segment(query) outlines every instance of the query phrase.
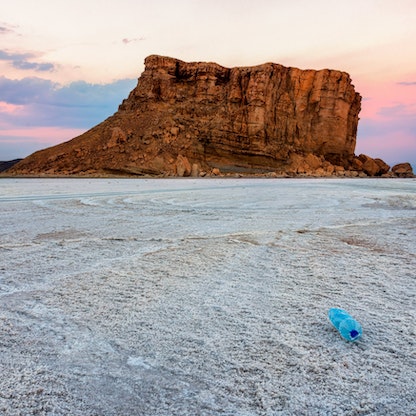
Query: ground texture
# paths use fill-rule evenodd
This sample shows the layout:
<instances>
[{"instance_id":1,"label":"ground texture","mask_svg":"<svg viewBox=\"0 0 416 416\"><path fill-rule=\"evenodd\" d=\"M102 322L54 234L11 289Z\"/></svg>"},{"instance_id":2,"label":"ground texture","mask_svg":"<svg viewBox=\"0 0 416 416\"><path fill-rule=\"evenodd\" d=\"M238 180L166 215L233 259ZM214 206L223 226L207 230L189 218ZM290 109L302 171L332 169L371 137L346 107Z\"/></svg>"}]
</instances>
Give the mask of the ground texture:
<instances>
[{"instance_id":1,"label":"ground texture","mask_svg":"<svg viewBox=\"0 0 416 416\"><path fill-rule=\"evenodd\" d=\"M203 180L4 179L0 181L0 415L382 415L416 415L416 181L399 179L313 180L231 179ZM363 338L355 343L345 343L326 318L329 307L344 307L363 325Z\"/></svg>"}]
</instances>

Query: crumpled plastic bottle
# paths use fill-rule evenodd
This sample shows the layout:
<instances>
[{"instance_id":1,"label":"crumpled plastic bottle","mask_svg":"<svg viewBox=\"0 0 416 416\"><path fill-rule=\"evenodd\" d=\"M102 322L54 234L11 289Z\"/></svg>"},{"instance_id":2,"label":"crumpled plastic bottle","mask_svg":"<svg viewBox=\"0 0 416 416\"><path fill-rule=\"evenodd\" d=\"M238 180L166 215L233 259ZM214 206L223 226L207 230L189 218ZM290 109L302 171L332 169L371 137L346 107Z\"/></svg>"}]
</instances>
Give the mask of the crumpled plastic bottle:
<instances>
[{"instance_id":1,"label":"crumpled plastic bottle","mask_svg":"<svg viewBox=\"0 0 416 416\"><path fill-rule=\"evenodd\" d=\"M362 335L362 329L361 325L344 310L337 308L331 308L328 312L329 319L333 325L339 332L344 339L348 341L355 341L359 339Z\"/></svg>"}]
</instances>

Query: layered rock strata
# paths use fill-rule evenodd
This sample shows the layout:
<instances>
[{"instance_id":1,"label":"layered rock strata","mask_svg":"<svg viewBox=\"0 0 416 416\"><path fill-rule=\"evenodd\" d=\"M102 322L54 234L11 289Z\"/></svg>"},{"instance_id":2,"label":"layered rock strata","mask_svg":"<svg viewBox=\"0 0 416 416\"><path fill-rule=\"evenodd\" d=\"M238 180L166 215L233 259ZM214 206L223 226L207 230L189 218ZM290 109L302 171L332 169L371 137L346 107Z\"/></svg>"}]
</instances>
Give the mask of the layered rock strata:
<instances>
[{"instance_id":1,"label":"layered rock strata","mask_svg":"<svg viewBox=\"0 0 416 416\"><path fill-rule=\"evenodd\" d=\"M288 172L295 174L311 171L326 174L336 171L353 169L364 172L367 161L356 158L354 154L361 97L355 90L347 73L335 70L302 70L271 63L250 67L225 68L215 63L195 62L187 63L177 59L153 55L145 59L145 68L136 87L122 103L115 114L82 135L70 141L35 153L13 167L8 173L26 174L117 174L197 176L211 171L242 173ZM375 172L373 165L370 174Z\"/></svg>"}]
</instances>

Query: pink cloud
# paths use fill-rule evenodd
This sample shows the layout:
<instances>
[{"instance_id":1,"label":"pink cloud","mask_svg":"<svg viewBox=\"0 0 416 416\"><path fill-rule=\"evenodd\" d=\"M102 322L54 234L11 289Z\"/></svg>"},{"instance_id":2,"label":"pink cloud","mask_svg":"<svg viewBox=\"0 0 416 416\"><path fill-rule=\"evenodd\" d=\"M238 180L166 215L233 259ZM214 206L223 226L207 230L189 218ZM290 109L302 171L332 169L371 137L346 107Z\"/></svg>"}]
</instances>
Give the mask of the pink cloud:
<instances>
[{"instance_id":1,"label":"pink cloud","mask_svg":"<svg viewBox=\"0 0 416 416\"><path fill-rule=\"evenodd\" d=\"M57 144L62 142L62 141L71 139L85 132L85 129L84 129L53 127L36 127L32 128L24 128L4 129L0 130L0 142L5 143L15 143L18 141L35 141L39 143Z\"/></svg>"},{"instance_id":2,"label":"pink cloud","mask_svg":"<svg viewBox=\"0 0 416 416\"><path fill-rule=\"evenodd\" d=\"M0 160L10 160L24 157L38 150L53 146L65 141L69 140L85 132L85 129L50 127L32 127L2 128L0 127Z\"/></svg>"},{"instance_id":3,"label":"pink cloud","mask_svg":"<svg viewBox=\"0 0 416 416\"><path fill-rule=\"evenodd\" d=\"M384 116L379 113L383 108L394 107L400 105L408 107L413 105L413 109L416 105L416 84L412 83L394 82L365 82L367 83L360 84L358 90L363 97L362 106L360 117L365 118L384 118Z\"/></svg>"},{"instance_id":4,"label":"pink cloud","mask_svg":"<svg viewBox=\"0 0 416 416\"><path fill-rule=\"evenodd\" d=\"M0 113L6 113L10 114L15 113L20 111L25 107L21 105L12 104L2 101L0 101Z\"/></svg>"}]
</instances>

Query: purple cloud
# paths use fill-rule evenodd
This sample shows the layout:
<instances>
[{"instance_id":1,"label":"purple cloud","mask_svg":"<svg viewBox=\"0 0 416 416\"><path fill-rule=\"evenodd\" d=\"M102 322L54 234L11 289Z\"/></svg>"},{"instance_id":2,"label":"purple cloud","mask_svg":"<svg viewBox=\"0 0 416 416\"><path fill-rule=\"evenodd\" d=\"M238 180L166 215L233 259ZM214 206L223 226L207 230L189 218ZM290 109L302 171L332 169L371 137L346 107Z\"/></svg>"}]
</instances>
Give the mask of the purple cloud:
<instances>
[{"instance_id":1,"label":"purple cloud","mask_svg":"<svg viewBox=\"0 0 416 416\"><path fill-rule=\"evenodd\" d=\"M34 104L41 102L45 102L46 96L58 85L50 81L39 78L24 78L20 80L12 80L0 75L0 94L1 100L7 103L19 105Z\"/></svg>"},{"instance_id":2,"label":"purple cloud","mask_svg":"<svg viewBox=\"0 0 416 416\"><path fill-rule=\"evenodd\" d=\"M9 61L20 60L24 60L29 59L34 57L34 54L28 53L11 53L4 50L0 50L0 60Z\"/></svg>"},{"instance_id":3,"label":"purple cloud","mask_svg":"<svg viewBox=\"0 0 416 416\"><path fill-rule=\"evenodd\" d=\"M0 96L2 101L8 104L24 106L25 110L11 114L0 114L0 122L6 122L15 126L56 126L70 128L89 128L102 121L117 110L118 106L136 84L137 79L127 79L119 80L109 84L92 84L82 81L74 82L66 86L62 86L49 80L34 77L17 80L12 80L0 75Z\"/></svg>"},{"instance_id":4,"label":"purple cloud","mask_svg":"<svg viewBox=\"0 0 416 416\"><path fill-rule=\"evenodd\" d=\"M33 53L21 53L11 52L4 50L0 50L0 60L7 61L11 62L12 66L17 69L26 70L33 70L38 72L53 71L56 67L51 63L42 63L32 62L31 60L37 57L37 55Z\"/></svg>"}]
</instances>

